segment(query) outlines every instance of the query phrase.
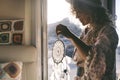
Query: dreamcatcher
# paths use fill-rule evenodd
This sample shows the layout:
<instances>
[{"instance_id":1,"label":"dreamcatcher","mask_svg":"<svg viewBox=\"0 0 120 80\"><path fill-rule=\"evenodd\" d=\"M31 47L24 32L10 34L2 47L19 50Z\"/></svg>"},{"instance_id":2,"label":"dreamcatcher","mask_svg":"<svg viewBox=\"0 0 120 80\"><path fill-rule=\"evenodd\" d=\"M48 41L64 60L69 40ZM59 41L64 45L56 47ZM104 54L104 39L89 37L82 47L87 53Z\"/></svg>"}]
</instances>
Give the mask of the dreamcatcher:
<instances>
[{"instance_id":1,"label":"dreamcatcher","mask_svg":"<svg viewBox=\"0 0 120 80\"><path fill-rule=\"evenodd\" d=\"M68 73L67 63L65 55L65 46L62 40L58 39L59 40L55 41L52 52L52 56L54 63L55 69L57 67L56 71L54 70L55 71L54 76L54 80L69 80L68 77L69 76ZM59 68L59 69L58 70L58 68Z\"/></svg>"},{"instance_id":2,"label":"dreamcatcher","mask_svg":"<svg viewBox=\"0 0 120 80\"><path fill-rule=\"evenodd\" d=\"M53 57L54 63L59 64L61 62L62 62L63 59L65 55L64 56L65 48L64 44L61 40L57 40L54 44L53 48L52 57Z\"/></svg>"}]
</instances>

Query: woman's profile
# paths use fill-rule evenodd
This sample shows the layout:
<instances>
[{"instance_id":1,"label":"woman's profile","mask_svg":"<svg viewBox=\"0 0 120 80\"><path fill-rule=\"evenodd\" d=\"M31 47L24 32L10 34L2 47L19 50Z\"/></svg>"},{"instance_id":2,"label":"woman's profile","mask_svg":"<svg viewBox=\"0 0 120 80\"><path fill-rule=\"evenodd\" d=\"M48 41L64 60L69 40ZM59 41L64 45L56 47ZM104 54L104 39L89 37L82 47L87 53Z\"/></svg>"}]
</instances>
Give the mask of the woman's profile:
<instances>
[{"instance_id":1,"label":"woman's profile","mask_svg":"<svg viewBox=\"0 0 120 80\"><path fill-rule=\"evenodd\" d=\"M100 0L67 0L71 5L72 12L79 20L82 24L87 26L80 36L80 38L76 37L67 27L67 26L61 24L57 25L56 29L56 33L57 35L61 34L70 40L76 48L74 56L74 58L73 58L77 63L78 68L77 73L77 77L75 77L75 80L115 80L115 55L118 42L118 36L115 29L115 26L107 11L103 6L102 8L102 4Z\"/></svg>"}]
</instances>

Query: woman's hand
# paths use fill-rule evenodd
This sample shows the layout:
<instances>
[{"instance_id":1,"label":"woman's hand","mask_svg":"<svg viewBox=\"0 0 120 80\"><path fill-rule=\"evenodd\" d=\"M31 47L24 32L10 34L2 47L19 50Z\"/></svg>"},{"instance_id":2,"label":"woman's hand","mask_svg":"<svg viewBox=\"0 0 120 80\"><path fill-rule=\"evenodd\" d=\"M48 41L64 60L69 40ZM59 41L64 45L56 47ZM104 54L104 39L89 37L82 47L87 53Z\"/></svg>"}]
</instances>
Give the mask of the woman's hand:
<instances>
[{"instance_id":1,"label":"woman's hand","mask_svg":"<svg viewBox=\"0 0 120 80\"><path fill-rule=\"evenodd\" d=\"M57 25L56 29L56 33L57 35L61 34L66 37L69 38L73 37L72 36L72 34L69 29L65 26L61 24Z\"/></svg>"},{"instance_id":2,"label":"woman's hand","mask_svg":"<svg viewBox=\"0 0 120 80\"><path fill-rule=\"evenodd\" d=\"M91 47L90 47L87 45L77 37L72 33L70 31L67 27L61 24L57 25L56 29L56 33L57 35L61 34L69 39L78 50L77 49L79 56L82 56L80 57L84 60L86 60L86 56L88 56L88 51L89 51Z\"/></svg>"},{"instance_id":3,"label":"woman's hand","mask_svg":"<svg viewBox=\"0 0 120 80\"><path fill-rule=\"evenodd\" d=\"M80 78L81 77L77 76L73 79L76 80L80 80Z\"/></svg>"}]
</instances>

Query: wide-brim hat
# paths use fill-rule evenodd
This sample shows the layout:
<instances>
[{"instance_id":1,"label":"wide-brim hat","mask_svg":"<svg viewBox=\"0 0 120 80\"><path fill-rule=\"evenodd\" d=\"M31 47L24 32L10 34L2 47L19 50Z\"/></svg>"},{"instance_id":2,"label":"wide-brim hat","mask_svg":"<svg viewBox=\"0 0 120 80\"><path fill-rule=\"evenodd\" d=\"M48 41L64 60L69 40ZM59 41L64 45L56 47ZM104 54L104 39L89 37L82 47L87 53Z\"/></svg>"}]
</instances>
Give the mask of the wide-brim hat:
<instances>
[{"instance_id":1,"label":"wide-brim hat","mask_svg":"<svg viewBox=\"0 0 120 80\"><path fill-rule=\"evenodd\" d=\"M67 2L71 4L72 7L77 9L78 10L82 10L86 11L93 10L100 8L103 8L101 0L66 0Z\"/></svg>"}]
</instances>

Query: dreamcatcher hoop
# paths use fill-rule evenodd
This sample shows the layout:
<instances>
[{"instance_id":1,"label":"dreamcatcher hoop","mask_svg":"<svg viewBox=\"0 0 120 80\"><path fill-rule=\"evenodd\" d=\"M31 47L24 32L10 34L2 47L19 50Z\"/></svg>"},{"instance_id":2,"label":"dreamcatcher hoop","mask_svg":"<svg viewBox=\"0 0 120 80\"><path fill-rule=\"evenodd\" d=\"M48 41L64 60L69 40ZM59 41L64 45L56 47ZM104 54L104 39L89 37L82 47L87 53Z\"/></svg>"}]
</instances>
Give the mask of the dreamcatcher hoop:
<instances>
[{"instance_id":1,"label":"dreamcatcher hoop","mask_svg":"<svg viewBox=\"0 0 120 80\"><path fill-rule=\"evenodd\" d=\"M61 41L63 40L57 40L54 44L52 52L52 56L54 63L59 64L61 62L62 62L63 59L65 55L64 52L65 54L65 46L63 42Z\"/></svg>"}]
</instances>

